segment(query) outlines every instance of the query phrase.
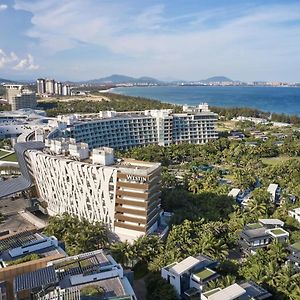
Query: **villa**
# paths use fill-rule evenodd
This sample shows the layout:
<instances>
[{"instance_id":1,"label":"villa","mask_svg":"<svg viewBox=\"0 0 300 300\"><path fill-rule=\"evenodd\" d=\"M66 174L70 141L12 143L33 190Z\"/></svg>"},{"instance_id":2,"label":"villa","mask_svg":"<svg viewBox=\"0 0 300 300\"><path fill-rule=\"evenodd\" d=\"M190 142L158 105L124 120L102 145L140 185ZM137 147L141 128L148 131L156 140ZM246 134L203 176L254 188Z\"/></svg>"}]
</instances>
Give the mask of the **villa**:
<instances>
[{"instance_id":1,"label":"villa","mask_svg":"<svg viewBox=\"0 0 300 300\"><path fill-rule=\"evenodd\" d=\"M281 242L285 242L289 237L289 233L281 227L285 225L281 220L275 219L259 219L258 223L254 223L245 225L244 229L240 234L240 241L239 241L242 251L249 254L255 254L257 249L262 248L266 248L275 238Z\"/></svg>"},{"instance_id":2,"label":"villa","mask_svg":"<svg viewBox=\"0 0 300 300\"><path fill-rule=\"evenodd\" d=\"M273 296L268 291L262 288L253 282L249 281L250 282L244 282L239 284L235 283L223 289L219 288L214 289L204 293L201 296L201 300L248 300L246 299L260 300L269 299Z\"/></svg>"},{"instance_id":3,"label":"villa","mask_svg":"<svg viewBox=\"0 0 300 300\"><path fill-rule=\"evenodd\" d=\"M298 221L300 224L300 206L299 208L295 208L295 209L289 211L288 214L288 215L292 217Z\"/></svg>"},{"instance_id":4,"label":"villa","mask_svg":"<svg viewBox=\"0 0 300 300\"><path fill-rule=\"evenodd\" d=\"M299 271L300 269L300 241L297 242L291 245L287 248L290 252L291 253L287 258L287 263L294 267L295 269Z\"/></svg>"},{"instance_id":5,"label":"villa","mask_svg":"<svg viewBox=\"0 0 300 300\"><path fill-rule=\"evenodd\" d=\"M214 270L218 263L217 261L213 260L207 256L203 255L199 255L195 257L190 256L180 262L175 262L161 269L161 276L169 283L173 286L178 295L183 299L190 299L196 296L200 296L201 292L203 288L208 282L213 280L219 277L215 270Z\"/></svg>"}]
</instances>

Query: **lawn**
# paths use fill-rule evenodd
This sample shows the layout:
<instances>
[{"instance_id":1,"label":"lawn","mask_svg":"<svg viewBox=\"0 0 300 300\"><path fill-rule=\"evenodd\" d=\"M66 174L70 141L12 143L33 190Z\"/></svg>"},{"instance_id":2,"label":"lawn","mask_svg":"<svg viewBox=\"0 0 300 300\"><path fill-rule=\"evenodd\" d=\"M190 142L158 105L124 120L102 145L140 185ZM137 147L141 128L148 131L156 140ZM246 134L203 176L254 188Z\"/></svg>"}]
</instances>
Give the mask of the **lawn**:
<instances>
[{"instance_id":1,"label":"lawn","mask_svg":"<svg viewBox=\"0 0 300 300\"><path fill-rule=\"evenodd\" d=\"M229 131L234 129L236 125L236 122L232 121L226 121L222 122L218 122L217 125L216 130L219 131Z\"/></svg>"},{"instance_id":2,"label":"lawn","mask_svg":"<svg viewBox=\"0 0 300 300\"><path fill-rule=\"evenodd\" d=\"M16 162L17 162L16 154L14 153L11 154L3 158L0 158L1 161Z\"/></svg>"},{"instance_id":3,"label":"lawn","mask_svg":"<svg viewBox=\"0 0 300 300\"><path fill-rule=\"evenodd\" d=\"M253 223L251 224L247 224L247 228L248 227L251 229L256 229L264 227L259 223Z\"/></svg>"},{"instance_id":4,"label":"lawn","mask_svg":"<svg viewBox=\"0 0 300 300\"><path fill-rule=\"evenodd\" d=\"M269 230L275 235L279 235L287 233L283 230L279 228L274 228L276 229Z\"/></svg>"},{"instance_id":5,"label":"lawn","mask_svg":"<svg viewBox=\"0 0 300 300\"><path fill-rule=\"evenodd\" d=\"M281 156L280 157L264 158L262 160L263 163L267 165L271 165L274 166L287 161L291 159L295 159L300 160L300 158L298 157Z\"/></svg>"},{"instance_id":6,"label":"lawn","mask_svg":"<svg viewBox=\"0 0 300 300\"><path fill-rule=\"evenodd\" d=\"M194 274L200 278L200 279L204 280L206 279L214 274L215 274L215 272L209 269L205 268L205 269L201 271L196 274Z\"/></svg>"}]
</instances>

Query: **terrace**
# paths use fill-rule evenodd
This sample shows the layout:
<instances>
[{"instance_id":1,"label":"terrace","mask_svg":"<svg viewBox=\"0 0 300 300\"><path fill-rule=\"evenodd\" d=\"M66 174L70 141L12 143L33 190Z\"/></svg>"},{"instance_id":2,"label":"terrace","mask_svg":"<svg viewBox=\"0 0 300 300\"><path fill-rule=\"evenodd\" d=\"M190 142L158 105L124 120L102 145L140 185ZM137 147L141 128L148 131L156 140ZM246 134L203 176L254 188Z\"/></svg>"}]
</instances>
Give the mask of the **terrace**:
<instances>
[{"instance_id":1,"label":"terrace","mask_svg":"<svg viewBox=\"0 0 300 300\"><path fill-rule=\"evenodd\" d=\"M199 278L201 282L207 281L208 279L212 279L211 278L216 276L217 274L216 272L208 268L204 268L204 269L198 272L193 274L193 276L195 276Z\"/></svg>"},{"instance_id":2,"label":"terrace","mask_svg":"<svg viewBox=\"0 0 300 300\"><path fill-rule=\"evenodd\" d=\"M266 231L266 232L270 233L272 237L279 239L284 238L282 239L287 239L289 237L289 233L283 229L281 228L273 228L275 229L270 229Z\"/></svg>"}]
</instances>

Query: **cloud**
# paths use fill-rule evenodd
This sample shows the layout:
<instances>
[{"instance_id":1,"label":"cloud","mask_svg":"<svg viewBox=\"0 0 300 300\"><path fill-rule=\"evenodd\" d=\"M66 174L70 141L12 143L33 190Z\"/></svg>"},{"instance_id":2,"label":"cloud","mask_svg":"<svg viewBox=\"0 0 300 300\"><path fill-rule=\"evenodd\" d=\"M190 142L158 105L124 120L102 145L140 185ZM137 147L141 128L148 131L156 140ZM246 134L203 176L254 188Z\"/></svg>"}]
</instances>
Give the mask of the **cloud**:
<instances>
[{"instance_id":1,"label":"cloud","mask_svg":"<svg viewBox=\"0 0 300 300\"><path fill-rule=\"evenodd\" d=\"M0 11L3 11L7 9L9 7L5 4L0 4Z\"/></svg>"},{"instance_id":2,"label":"cloud","mask_svg":"<svg viewBox=\"0 0 300 300\"><path fill-rule=\"evenodd\" d=\"M6 54L1 48L0 51L0 69L3 68L9 64L10 64L18 60L18 59L17 55L13 52L12 52L8 54Z\"/></svg>"},{"instance_id":3,"label":"cloud","mask_svg":"<svg viewBox=\"0 0 300 300\"><path fill-rule=\"evenodd\" d=\"M5 69L22 70L36 70L40 67L36 64L34 64L34 59L32 55L28 54L26 58L20 58L13 52L7 53L2 49L0 49L0 69L7 68Z\"/></svg>"},{"instance_id":4,"label":"cloud","mask_svg":"<svg viewBox=\"0 0 300 300\"><path fill-rule=\"evenodd\" d=\"M137 2L128 0L117 2L113 1L83 0L64 0L32 1L16 0L15 9L30 12L32 28L25 34L37 41L39 50L46 55L58 53L65 50L75 49L84 45L92 45L98 47L99 53L104 50L112 55L112 60L107 65L114 63L114 58L123 58L120 65L129 68L134 72L138 72L142 65L144 72L160 73L164 76L176 73L195 78L201 69L201 74L228 73L228 70L241 70L249 73L272 72L281 65L288 65L286 60L300 62L300 45L300 3L289 3L282 5L275 4L251 6L245 6L240 4L224 9L195 9L189 13L178 12L171 14L166 0L165 4L141 5ZM134 67L130 59L134 59L136 63Z\"/></svg>"},{"instance_id":5,"label":"cloud","mask_svg":"<svg viewBox=\"0 0 300 300\"><path fill-rule=\"evenodd\" d=\"M15 70L35 70L39 69L39 65L35 64L34 65L34 60L31 54L29 54L28 53L27 58L22 59L18 62L19 63L12 68Z\"/></svg>"}]
</instances>

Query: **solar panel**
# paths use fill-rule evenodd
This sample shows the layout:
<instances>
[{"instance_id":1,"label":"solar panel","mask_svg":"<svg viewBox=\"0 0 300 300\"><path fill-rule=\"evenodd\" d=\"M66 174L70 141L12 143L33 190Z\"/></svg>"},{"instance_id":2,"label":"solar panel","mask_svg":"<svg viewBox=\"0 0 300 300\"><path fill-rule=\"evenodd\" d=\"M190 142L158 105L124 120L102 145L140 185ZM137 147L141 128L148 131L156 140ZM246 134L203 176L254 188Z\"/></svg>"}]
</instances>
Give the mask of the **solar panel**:
<instances>
[{"instance_id":1,"label":"solar panel","mask_svg":"<svg viewBox=\"0 0 300 300\"><path fill-rule=\"evenodd\" d=\"M15 235L10 236L4 239L0 240L0 252L4 252L4 251L12 249L23 246L37 240L37 237L35 236L36 230L32 230L30 231L22 232Z\"/></svg>"},{"instance_id":2,"label":"solar panel","mask_svg":"<svg viewBox=\"0 0 300 300\"><path fill-rule=\"evenodd\" d=\"M46 285L53 284L58 282L58 279L56 275L55 270L52 265L51 267L46 267L35 271L19 275L15 277L15 288L16 292L19 292L23 290L30 290L36 288L42 287Z\"/></svg>"}]
</instances>

